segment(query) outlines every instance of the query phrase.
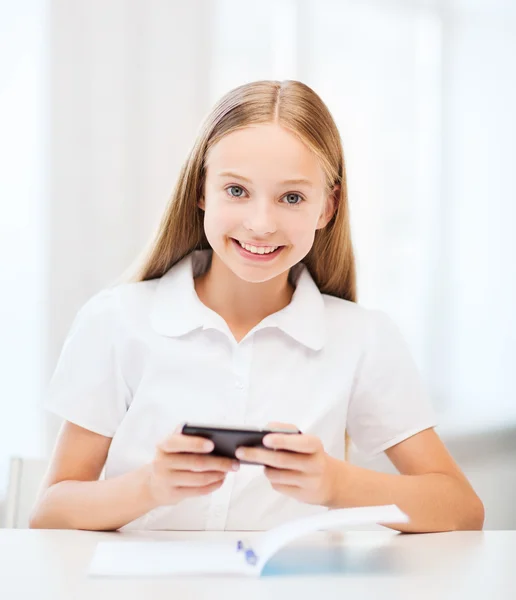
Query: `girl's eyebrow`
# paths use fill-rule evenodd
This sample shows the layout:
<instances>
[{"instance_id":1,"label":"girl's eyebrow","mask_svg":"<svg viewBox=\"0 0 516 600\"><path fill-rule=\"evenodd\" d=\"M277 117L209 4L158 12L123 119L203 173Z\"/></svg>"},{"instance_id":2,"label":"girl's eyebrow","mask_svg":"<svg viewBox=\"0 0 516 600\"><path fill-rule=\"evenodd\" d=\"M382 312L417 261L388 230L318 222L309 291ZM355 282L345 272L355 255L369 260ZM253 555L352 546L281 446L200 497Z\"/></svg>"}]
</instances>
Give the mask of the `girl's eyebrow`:
<instances>
[{"instance_id":1,"label":"girl's eyebrow","mask_svg":"<svg viewBox=\"0 0 516 600\"><path fill-rule=\"evenodd\" d=\"M298 184L305 185L308 187L313 187L312 182L306 179L302 178L298 178L296 179L291 179L280 182L282 184ZM228 177L240 179L247 182L247 183L252 184L251 180L241 175L234 173L225 171L218 173L218 177Z\"/></svg>"}]
</instances>

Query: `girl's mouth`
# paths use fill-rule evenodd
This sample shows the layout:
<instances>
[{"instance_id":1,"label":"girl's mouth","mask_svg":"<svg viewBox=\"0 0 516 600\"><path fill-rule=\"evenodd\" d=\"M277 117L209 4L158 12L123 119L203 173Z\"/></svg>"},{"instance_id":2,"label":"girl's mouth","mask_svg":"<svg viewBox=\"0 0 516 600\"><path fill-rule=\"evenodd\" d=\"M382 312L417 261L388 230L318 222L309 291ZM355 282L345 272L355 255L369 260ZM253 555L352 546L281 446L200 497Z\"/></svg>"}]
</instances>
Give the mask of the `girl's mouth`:
<instances>
[{"instance_id":1,"label":"girl's mouth","mask_svg":"<svg viewBox=\"0 0 516 600\"><path fill-rule=\"evenodd\" d=\"M263 250L263 253L259 252L262 249L253 246L251 250L244 248L240 243L240 242L233 238L230 238L233 245L239 254L245 258L255 261L261 262L265 262L270 261L277 257L286 246L280 246L276 247L272 246L267 248ZM275 249L271 251L272 248L276 248Z\"/></svg>"}]
</instances>

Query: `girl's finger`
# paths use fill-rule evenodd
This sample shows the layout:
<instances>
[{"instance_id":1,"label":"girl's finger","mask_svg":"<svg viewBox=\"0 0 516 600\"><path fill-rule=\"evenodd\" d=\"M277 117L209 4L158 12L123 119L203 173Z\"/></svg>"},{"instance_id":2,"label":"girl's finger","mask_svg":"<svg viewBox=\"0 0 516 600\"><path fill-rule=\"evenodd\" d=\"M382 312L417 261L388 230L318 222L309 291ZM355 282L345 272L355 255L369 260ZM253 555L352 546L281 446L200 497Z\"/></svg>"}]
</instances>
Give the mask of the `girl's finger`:
<instances>
[{"instance_id":1,"label":"girl's finger","mask_svg":"<svg viewBox=\"0 0 516 600\"><path fill-rule=\"evenodd\" d=\"M219 471L210 471L199 473L188 471L175 471L173 483L174 487L200 487L210 485L225 479L226 474Z\"/></svg>"},{"instance_id":2,"label":"girl's finger","mask_svg":"<svg viewBox=\"0 0 516 600\"><path fill-rule=\"evenodd\" d=\"M175 470L206 471L215 471L228 472L238 470L239 466L239 462L229 458L212 456L207 456L200 454L178 453L170 453L163 459L168 467Z\"/></svg>"},{"instance_id":3,"label":"girl's finger","mask_svg":"<svg viewBox=\"0 0 516 600\"><path fill-rule=\"evenodd\" d=\"M303 474L298 471L278 469L267 467L264 469L264 473L271 483L299 487L303 487Z\"/></svg>"},{"instance_id":4,"label":"girl's finger","mask_svg":"<svg viewBox=\"0 0 516 600\"><path fill-rule=\"evenodd\" d=\"M302 492L302 488L295 486L279 484L271 482L271 485L275 491L298 500L301 492Z\"/></svg>"},{"instance_id":5,"label":"girl's finger","mask_svg":"<svg viewBox=\"0 0 516 600\"><path fill-rule=\"evenodd\" d=\"M184 498L189 498L189 497L205 495L211 493L222 486L225 480L220 480L205 486L193 487L186 487L180 486L175 489L179 492L181 492L181 496Z\"/></svg>"},{"instance_id":6,"label":"girl's finger","mask_svg":"<svg viewBox=\"0 0 516 600\"><path fill-rule=\"evenodd\" d=\"M321 441L315 436L304 434L269 434L263 438L263 444L267 447L273 449L289 450L295 452L307 454L312 454L322 449Z\"/></svg>"},{"instance_id":7,"label":"girl's finger","mask_svg":"<svg viewBox=\"0 0 516 600\"><path fill-rule=\"evenodd\" d=\"M279 451L275 452L266 449L251 447L242 447L237 450L236 455L239 459L280 469L287 469L296 470L302 472L310 472L312 465L312 456L305 454Z\"/></svg>"},{"instance_id":8,"label":"girl's finger","mask_svg":"<svg viewBox=\"0 0 516 600\"><path fill-rule=\"evenodd\" d=\"M214 447L213 442L202 437L177 434L173 434L158 445L159 449L166 453L182 452L201 453L207 453L212 451Z\"/></svg>"}]
</instances>

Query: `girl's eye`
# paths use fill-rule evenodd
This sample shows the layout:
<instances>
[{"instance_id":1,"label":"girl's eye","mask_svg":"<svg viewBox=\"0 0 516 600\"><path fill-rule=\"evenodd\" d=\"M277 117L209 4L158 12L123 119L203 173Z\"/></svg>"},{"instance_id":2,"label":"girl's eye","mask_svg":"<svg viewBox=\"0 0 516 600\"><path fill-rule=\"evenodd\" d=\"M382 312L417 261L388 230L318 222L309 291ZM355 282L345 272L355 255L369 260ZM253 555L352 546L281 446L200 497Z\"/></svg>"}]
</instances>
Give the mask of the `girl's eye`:
<instances>
[{"instance_id":1,"label":"girl's eye","mask_svg":"<svg viewBox=\"0 0 516 600\"><path fill-rule=\"evenodd\" d=\"M302 203L303 199L299 194L295 193L290 193L283 197L287 199L287 204L293 205L297 205ZM296 198L298 198L300 202L295 202Z\"/></svg>"},{"instance_id":2,"label":"girl's eye","mask_svg":"<svg viewBox=\"0 0 516 600\"><path fill-rule=\"evenodd\" d=\"M290 205L299 205L304 200L300 194L294 193L290 193L283 196L287 199L286 203ZM233 189L240 190L241 193L236 194L236 195L231 192L229 192L231 197L241 198L244 192L243 188L237 185L232 185L225 189L229 191Z\"/></svg>"},{"instance_id":3,"label":"girl's eye","mask_svg":"<svg viewBox=\"0 0 516 600\"><path fill-rule=\"evenodd\" d=\"M227 190L235 189L240 190L243 192L243 190L240 186L232 185L227 188ZM230 193L230 196L238 198L242 196L240 194L236 195L236 196Z\"/></svg>"}]
</instances>

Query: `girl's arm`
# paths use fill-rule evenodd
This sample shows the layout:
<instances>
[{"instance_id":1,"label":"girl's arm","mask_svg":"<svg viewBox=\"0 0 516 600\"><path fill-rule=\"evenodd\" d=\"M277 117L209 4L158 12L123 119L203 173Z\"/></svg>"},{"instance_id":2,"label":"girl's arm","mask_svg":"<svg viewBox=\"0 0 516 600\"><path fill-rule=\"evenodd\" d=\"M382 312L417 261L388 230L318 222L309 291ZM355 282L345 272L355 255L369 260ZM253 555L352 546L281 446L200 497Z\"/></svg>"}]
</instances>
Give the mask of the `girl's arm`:
<instances>
[{"instance_id":1,"label":"girl's arm","mask_svg":"<svg viewBox=\"0 0 516 600\"><path fill-rule=\"evenodd\" d=\"M256 448L246 448L236 453L239 458L266 465L264 472L275 490L304 502L338 508L394 504L410 517L410 523L391 524L390 528L405 532L432 532L458 530L482 530L484 519L484 507L467 479L454 461L433 429L429 428L391 447L385 452L401 474L388 474L362 468L328 455L325 451L320 439L311 435L293 435L270 434L264 438L264 445L275 450Z\"/></svg>"},{"instance_id":2,"label":"girl's arm","mask_svg":"<svg viewBox=\"0 0 516 600\"><path fill-rule=\"evenodd\" d=\"M434 429L427 429L384 451L401 474L387 474L345 463L336 471L336 479L333 498L329 502L332 508L363 505L394 504L410 516L410 523L385 526L404 532L432 532L458 530L482 530L485 516L483 503L476 494L468 480L450 455Z\"/></svg>"},{"instance_id":3,"label":"girl's arm","mask_svg":"<svg viewBox=\"0 0 516 600\"><path fill-rule=\"evenodd\" d=\"M60 432L49 468L29 520L29 528L59 529L116 530L156 507L151 500L144 484L146 475L144 468L112 479L98 481L106 460L112 438L95 433L65 420Z\"/></svg>"},{"instance_id":4,"label":"girl's arm","mask_svg":"<svg viewBox=\"0 0 516 600\"><path fill-rule=\"evenodd\" d=\"M221 487L229 470L238 470L238 463L228 458L209 455L213 448L213 442L198 437L182 435L178 430L158 445L152 462L118 477L98 481L112 440L65 420L40 495L32 512L29 524L31 528L83 529L87 530L110 531L118 529L160 506L173 505L187 498L210 494Z\"/></svg>"}]
</instances>

